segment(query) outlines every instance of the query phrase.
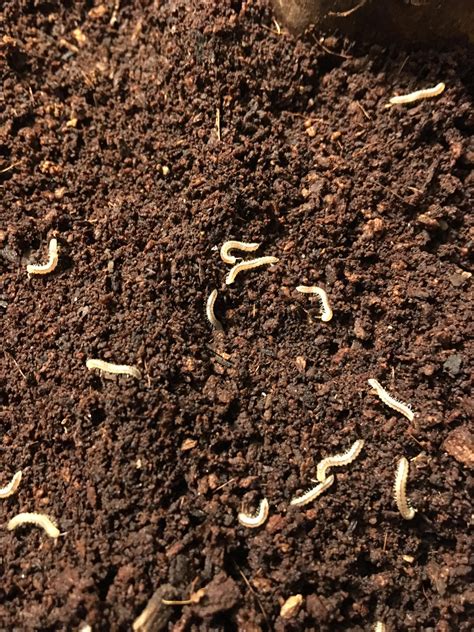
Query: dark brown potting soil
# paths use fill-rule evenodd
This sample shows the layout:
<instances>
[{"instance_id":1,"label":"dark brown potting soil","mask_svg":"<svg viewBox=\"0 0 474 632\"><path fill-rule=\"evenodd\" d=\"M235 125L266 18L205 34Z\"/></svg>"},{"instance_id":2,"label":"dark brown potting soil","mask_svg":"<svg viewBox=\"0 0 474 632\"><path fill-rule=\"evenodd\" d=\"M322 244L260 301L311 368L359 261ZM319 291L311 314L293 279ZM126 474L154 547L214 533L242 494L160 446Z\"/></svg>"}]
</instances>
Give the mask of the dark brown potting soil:
<instances>
[{"instance_id":1,"label":"dark brown potting soil","mask_svg":"<svg viewBox=\"0 0 474 632\"><path fill-rule=\"evenodd\" d=\"M360 45L310 32L296 40L273 22L271 11L260 2L113 2L6 1L1 8L0 235L2 381L0 487L20 469L24 474L17 494L0 501L0 630L10 630L129 630L156 590L174 600L186 600L203 588L191 605L161 606L160 623L170 630L369 630L380 620L391 630L469 630L469 473L473 463L469 377L470 210L473 188L472 53L462 47L433 52ZM337 469L335 485L310 505L290 508L290 498L313 487L319 460L348 450L357 438L366 440L362 453L351 465ZM224 285L229 266L220 260L219 248L228 238L262 243L256 254L280 257L277 265L239 274L234 285ZM413 521L402 519L393 498L394 471L401 456L411 459L407 495L417 512ZM7 531L6 522L24 510L53 516L63 534L55 540L33 525ZM444 94L409 106L385 107L390 96L432 86L445 81ZM366 383L374 377L417 413L413 422L384 405ZM139 367L143 379L107 375L85 369L88 357ZM60 247L59 266L49 276L27 276L26 264L47 261L48 242L55 235ZM263 527L250 530L238 524L238 511L254 512L263 496L270 502L270 516ZM335 316L322 323L318 301L295 291L299 284L325 287ZM206 298L215 287L219 292L214 309L226 332L214 334L205 314ZM303 603L285 618L279 614L284 601L300 593Z\"/></svg>"}]
</instances>

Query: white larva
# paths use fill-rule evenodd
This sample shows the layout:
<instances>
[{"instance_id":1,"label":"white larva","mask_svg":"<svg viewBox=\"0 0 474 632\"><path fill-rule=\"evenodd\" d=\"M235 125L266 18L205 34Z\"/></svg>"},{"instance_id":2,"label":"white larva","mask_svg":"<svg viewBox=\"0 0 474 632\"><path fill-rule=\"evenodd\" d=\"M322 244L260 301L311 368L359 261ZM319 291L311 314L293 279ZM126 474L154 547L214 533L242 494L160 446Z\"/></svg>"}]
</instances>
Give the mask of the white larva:
<instances>
[{"instance_id":1,"label":"white larva","mask_svg":"<svg viewBox=\"0 0 474 632\"><path fill-rule=\"evenodd\" d=\"M118 365L97 359L88 359L86 362L86 367L90 370L96 369L112 374L122 374L127 375L133 377L137 379L141 379L141 373L138 368L132 366L126 365Z\"/></svg>"},{"instance_id":2,"label":"white larva","mask_svg":"<svg viewBox=\"0 0 474 632\"><path fill-rule=\"evenodd\" d=\"M431 88L419 90L413 92L405 95L395 96L390 98L389 103L384 107L391 107L392 105L403 104L411 103L421 99L432 98L439 95L445 90L445 85L442 81L435 86Z\"/></svg>"},{"instance_id":3,"label":"white larva","mask_svg":"<svg viewBox=\"0 0 474 632\"><path fill-rule=\"evenodd\" d=\"M10 520L7 525L7 529L11 531L24 524L33 524L44 529L44 530L49 537L56 538L61 534L55 522L50 518L44 514L32 513L20 513Z\"/></svg>"},{"instance_id":4,"label":"white larva","mask_svg":"<svg viewBox=\"0 0 474 632\"><path fill-rule=\"evenodd\" d=\"M394 487L395 497L395 501L398 509L403 518L407 520L410 520L414 518L416 511L413 507L411 507L406 497L406 488L409 469L409 461L404 457L402 457L399 462L396 474Z\"/></svg>"},{"instance_id":5,"label":"white larva","mask_svg":"<svg viewBox=\"0 0 474 632\"><path fill-rule=\"evenodd\" d=\"M267 256L239 263L233 266L229 272L226 278L226 284L228 285L232 284L235 280L236 276L242 271L256 268L265 265L271 265L276 264L279 260L278 258L271 256Z\"/></svg>"},{"instance_id":6,"label":"white larva","mask_svg":"<svg viewBox=\"0 0 474 632\"><path fill-rule=\"evenodd\" d=\"M308 504L314 500L324 492L333 484L335 479L334 475L330 475L324 482L319 484L315 487L309 490L302 495L294 498L290 501L290 505L295 506L302 506Z\"/></svg>"},{"instance_id":7,"label":"white larva","mask_svg":"<svg viewBox=\"0 0 474 632\"><path fill-rule=\"evenodd\" d=\"M240 250L246 252L252 252L258 249L260 245L259 243L251 243L231 240L225 242L222 246L220 252L221 259L226 263L232 265L236 263L237 259L235 256L228 254L232 250Z\"/></svg>"},{"instance_id":8,"label":"white larva","mask_svg":"<svg viewBox=\"0 0 474 632\"><path fill-rule=\"evenodd\" d=\"M268 501L265 497L260 503L259 508L255 514L251 515L241 512L238 515L238 521L244 526L248 528L256 528L264 524L268 517L269 511L269 505Z\"/></svg>"},{"instance_id":9,"label":"white larva","mask_svg":"<svg viewBox=\"0 0 474 632\"><path fill-rule=\"evenodd\" d=\"M326 480L326 471L332 467L339 467L350 464L353 461L359 456L364 444L364 440L356 440L349 450L342 454L332 456L326 458L319 463L317 467L317 480L322 483Z\"/></svg>"},{"instance_id":10,"label":"white larva","mask_svg":"<svg viewBox=\"0 0 474 632\"><path fill-rule=\"evenodd\" d=\"M391 396L380 384L377 380L373 379L369 379L368 382L371 387L375 390L379 398L389 407L404 415L408 420L413 421L414 417L414 413L407 404L400 401Z\"/></svg>"},{"instance_id":11,"label":"white larva","mask_svg":"<svg viewBox=\"0 0 474 632\"><path fill-rule=\"evenodd\" d=\"M49 258L47 263L43 264L33 264L27 265L27 274L33 274L42 275L47 274L51 272L56 268L58 261L58 247L57 240L54 238L49 241Z\"/></svg>"},{"instance_id":12,"label":"white larva","mask_svg":"<svg viewBox=\"0 0 474 632\"><path fill-rule=\"evenodd\" d=\"M18 488L22 477L22 471L17 471L14 475L11 481L4 487L0 489L0 499L6 498L14 494Z\"/></svg>"},{"instance_id":13,"label":"white larva","mask_svg":"<svg viewBox=\"0 0 474 632\"><path fill-rule=\"evenodd\" d=\"M328 296L326 292L321 288L317 286L298 286L296 289L298 292L306 294L317 294L320 300L322 308L322 312L321 319L324 322L328 322L333 318L333 313L329 303Z\"/></svg>"},{"instance_id":14,"label":"white larva","mask_svg":"<svg viewBox=\"0 0 474 632\"><path fill-rule=\"evenodd\" d=\"M214 289L209 296L207 301L206 308L206 314L208 319L213 326L217 331L222 331L223 327L220 321L215 317L214 310L214 306L218 293L216 289Z\"/></svg>"}]
</instances>

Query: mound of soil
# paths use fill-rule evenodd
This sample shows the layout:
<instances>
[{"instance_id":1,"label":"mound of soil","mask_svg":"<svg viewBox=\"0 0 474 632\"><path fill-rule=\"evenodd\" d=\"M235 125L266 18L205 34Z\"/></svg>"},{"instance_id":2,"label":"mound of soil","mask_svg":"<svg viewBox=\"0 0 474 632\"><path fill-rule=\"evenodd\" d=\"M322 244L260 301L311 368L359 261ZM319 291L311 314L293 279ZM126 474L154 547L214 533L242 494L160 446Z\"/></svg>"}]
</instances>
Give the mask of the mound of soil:
<instances>
[{"instance_id":1,"label":"mound of soil","mask_svg":"<svg viewBox=\"0 0 474 632\"><path fill-rule=\"evenodd\" d=\"M63 535L53 540L35 526L1 531L0 628L11 630L128 630L157 590L158 620L150 630L367 630L381 620L392 630L468 631L468 574L469 472L474 452L466 421L472 411L469 384L470 205L472 201L472 53L466 49L421 52L360 45L310 32L296 39L283 31L262 2L74 2L5 0L2 10L2 108L0 124L0 243L2 335L1 482L5 486L17 470L24 471L18 493L0 501L2 525L21 511L39 511L55 518ZM355 462L337 470L334 486L308 506L290 507L290 498L313 486L319 460L346 451L359 438L366 444ZM278 256L279 264L241 273L232 286L224 284L229 268L217 252L228 238L262 243L257 254ZM403 455L411 460L407 492L417 516L409 522L398 513L392 490L397 462ZM390 96L435 85L443 80L447 87L439 98L386 109ZM366 383L374 377L417 413L413 422L383 405ZM85 369L88 357L139 367L143 379L102 374ZM44 262L53 235L60 245L59 266L49 276L27 276L26 263ZM325 287L335 316L322 323L318 301L294 290L299 284ZM256 530L239 525L236 514L255 511L264 496L270 503L269 521ZM215 311L225 331L214 333L204 311L208 295L218 289ZM282 604L299 593L302 602L281 617ZM161 598L192 601L186 605L161 605Z\"/></svg>"}]
</instances>

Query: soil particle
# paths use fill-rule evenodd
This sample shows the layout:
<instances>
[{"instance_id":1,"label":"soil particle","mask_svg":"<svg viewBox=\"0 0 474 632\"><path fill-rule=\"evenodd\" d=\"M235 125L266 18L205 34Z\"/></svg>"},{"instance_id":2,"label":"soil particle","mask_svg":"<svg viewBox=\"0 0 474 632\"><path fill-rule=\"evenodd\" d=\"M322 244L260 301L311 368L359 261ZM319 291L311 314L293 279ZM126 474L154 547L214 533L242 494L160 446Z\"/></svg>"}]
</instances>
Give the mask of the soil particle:
<instances>
[{"instance_id":1,"label":"soil particle","mask_svg":"<svg viewBox=\"0 0 474 632\"><path fill-rule=\"evenodd\" d=\"M458 461L472 467L474 466L474 436L468 428L463 426L455 429L450 432L445 440L443 445L445 450Z\"/></svg>"},{"instance_id":2,"label":"soil particle","mask_svg":"<svg viewBox=\"0 0 474 632\"><path fill-rule=\"evenodd\" d=\"M0 9L2 86L0 116L0 249L2 481L23 470L19 492L0 504L2 524L21 511L39 511L56 517L65 535L52 542L39 530L1 531L0 630L75 630L85 622L95 630L128 630L153 597L164 630L307 630L363 632L382 619L389 629L468 631L468 528L471 518L467 463L472 464L470 356L473 176L472 51L463 47L421 51L357 44L333 35L319 47L321 34L310 30L299 38L275 30L272 13L265 2L73 2L4 2ZM290 509L291 497L313 486L318 461L338 452L364 438L364 452L313 505ZM218 250L228 238L260 242L259 254L279 256L278 265L240 274L230 287ZM407 489L418 515L408 525L396 511L392 490L396 464L401 455L413 460ZM417 411L413 425L371 397L366 379L374 377ZM140 381L88 372L85 363L90 356L138 367L143 377ZM447 88L437 99L386 109L387 99L442 80ZM50 276L27 278L27 261L41 261L53 236L61 246L58 267ZM265 496L271 505L268 522L250 533L236 521L242 506L254 507ZM322 286L335 314L329 323L320 322L320 308L294 291L299 284ZM215 334L205 316L206 298L217 288L216 314L224 322L225 334ZM279 610L289 595L304 597L295 618L282 620ZM183 600L202 589L208 594L197 604L161 607L162 596Z\"/></svg>"}]
</instances>

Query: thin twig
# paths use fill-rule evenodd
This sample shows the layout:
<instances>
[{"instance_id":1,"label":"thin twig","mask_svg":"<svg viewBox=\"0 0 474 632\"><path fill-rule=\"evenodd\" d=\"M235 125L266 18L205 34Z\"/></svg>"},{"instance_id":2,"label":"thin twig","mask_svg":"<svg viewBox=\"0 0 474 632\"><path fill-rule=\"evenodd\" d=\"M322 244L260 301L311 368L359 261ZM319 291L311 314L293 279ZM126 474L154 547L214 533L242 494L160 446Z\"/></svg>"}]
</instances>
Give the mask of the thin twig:
<instances>
[{"instance_id":1,"label":"thin twig","mask_svg":"<svg viewBox=\"0 0 474 632\"><path fill-rule=\"evenodd\" d=\"M347 55L340 53L335 52L331 50L326 47L313 35L313 38L316 44L324 51L329 54L334 55L340 57L344 59L352 59L352 56Z\"/></svg>"},{"instance_id":2,"label":"thin twig","mask_svg":"<svg viewBox=\"0 0 474 632\"><path fill-rule=\"evenodd\" d=\"M367 0L361 0L361 2L353 8L343 12L334 12L330 11L327 15L333 17L347 17L361 8L366 4Z\"/></svg>"},{"instance_id":3,"label":"thin twig","mask_svg":"<svg viewBox=\"0 0 474 632\"><path fill-rule=\"evenodd\" d=\"M265 611L258 595L251 585L241 569L237 563L233 560L235 565L248 588L255 598L263 615L267 625L268 626L270 627L269 621L268 619Z\"/></svg>"}]
</instances>

